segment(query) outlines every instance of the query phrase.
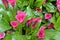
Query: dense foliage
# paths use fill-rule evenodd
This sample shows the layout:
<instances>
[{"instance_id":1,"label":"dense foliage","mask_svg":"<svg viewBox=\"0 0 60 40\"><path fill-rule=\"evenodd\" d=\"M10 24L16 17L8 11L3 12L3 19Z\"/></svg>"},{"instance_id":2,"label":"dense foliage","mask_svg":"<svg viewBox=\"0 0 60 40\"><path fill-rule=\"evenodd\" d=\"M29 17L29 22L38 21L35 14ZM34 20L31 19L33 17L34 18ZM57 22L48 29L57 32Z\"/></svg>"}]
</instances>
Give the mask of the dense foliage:
<instances>
[{"instance_id":1,"label":"dense foliage","mask_svg":"<svg viewBox=\"0 0 60 40\"><path fill-rule=\"evenodd\" d=\"M0 40L60 40L60 31L59 33L60 29L60 0L0 0Z\"/></svg>"}]
</instances>

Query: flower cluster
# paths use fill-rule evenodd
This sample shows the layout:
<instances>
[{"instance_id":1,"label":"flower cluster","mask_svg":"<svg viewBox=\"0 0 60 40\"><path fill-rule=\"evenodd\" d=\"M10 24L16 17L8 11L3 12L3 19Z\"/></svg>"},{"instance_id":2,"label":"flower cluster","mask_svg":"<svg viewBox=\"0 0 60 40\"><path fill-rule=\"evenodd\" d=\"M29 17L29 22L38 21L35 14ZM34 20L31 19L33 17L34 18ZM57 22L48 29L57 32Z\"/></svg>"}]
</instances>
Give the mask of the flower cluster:
<instances>
[{"instance_id":1,"label":"flower cluster","mask_svg":"<svg viewBox=\"0 0 60 40\"><path fill-rule=\"evenodd\" d=\"M40 29L39 29L37 34L38 38L44 38L44 33L45 35L44 31L45 27L43 26L41 26Z\"/></svg>"},{"instance_id":2,"label":"flower cluster","mask_svg":"<svg viewBox=\"0 0 60 40\"><path fill-rule=\"evenodd\" d=\"M29 24L33 22L34 23L30 26L33 28L35 28L35 26L37 23L38 22L42 19L39 17L37 18L31 18L29 21L28 19L26 23L27 27Z\"/></svg>"},{"instance_id":3,"label":"flower cluster","mask_svg":"<svg viewBox=\"0 0 60 40\"><path fill-rule=\"evenodd\" d=\"M37 40L39 39L43 39L44 40L45 37L46 39L47 40L51 40L54 39L56 38L54 37L53 39L53 35L56 36L55 34L51 35L51 38L51 39L50 38L50 37L46 35L48 35L50 35L50 32L49 34L50 31L49 32L46 32L46 29L48 31L49 30L55 30L51 32L54 32L54 34L56 30L60 31L60 23L59 25L60 21L60 13L59 15L60 9L60 0L28 0L30 1L24 0L1 0L3 4L5 7L2 7L3 11L4 9L4 13L0 11L1 15L0 13L0 19L1 17L0 22L0 26L1 24L0 29L0 40L7 40L5 39L9 37L7 36L10 36L16 38L16 40L26 40L22 37L24 36L25 38L26 36L29 37L25 39L28 40L28 39L31 40L36 40L33 38L37 38ZM49 39L47 39L47 36L49 38ZM10 35L7 34L11 33L10 34ZM21 38L22 39L19 38L20 36ZM53 3L56 2L55 4ZM45 36L45 32L46 34ZM9 7L10 6L12 7ZM10 13L7 13L8 12ZM17 39L18 38L20 39Z\"/></svg>"},{"instance_id":4,"label":"flower cluster","mask_svg":"<svg viewBox=\"0 0 60 40\"><path fill-rule=\"evenodd\" d=\"M6 8L8 8L8 3L10 3L14 8L16 1L17 0L2 0L2 1Z\"/></svg>"},{"instance_id":5,"label":"flower cluster","mask_svg":"<svg viewBox=\"0 0 60 40\"><path fill-rule=\"evenodd\" d=\"M14 29L15 28L18 26L18 20L21 24L23 22L26 15L26 13L20 10L19 11L18 9L17 14L15 17L17 21L11 21L10 23Z\"/></svg>"}]
</instances>

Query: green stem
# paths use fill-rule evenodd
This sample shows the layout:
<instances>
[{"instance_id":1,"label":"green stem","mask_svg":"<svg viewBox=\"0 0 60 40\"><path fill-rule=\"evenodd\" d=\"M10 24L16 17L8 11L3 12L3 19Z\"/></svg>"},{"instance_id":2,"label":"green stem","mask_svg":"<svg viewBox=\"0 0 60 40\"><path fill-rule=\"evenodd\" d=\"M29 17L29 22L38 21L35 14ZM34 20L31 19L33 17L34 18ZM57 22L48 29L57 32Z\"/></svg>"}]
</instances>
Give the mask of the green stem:
<instances>
[{"instance_id":1,"label":"green stem","mask_svg":"<svg viewBox=\"0 0 60 40\"><path fill-rule=\"evenodd\" d=\"M22 35L22 27L20 27L19 30L20 35Z\"/></svg>"}]
</instances>

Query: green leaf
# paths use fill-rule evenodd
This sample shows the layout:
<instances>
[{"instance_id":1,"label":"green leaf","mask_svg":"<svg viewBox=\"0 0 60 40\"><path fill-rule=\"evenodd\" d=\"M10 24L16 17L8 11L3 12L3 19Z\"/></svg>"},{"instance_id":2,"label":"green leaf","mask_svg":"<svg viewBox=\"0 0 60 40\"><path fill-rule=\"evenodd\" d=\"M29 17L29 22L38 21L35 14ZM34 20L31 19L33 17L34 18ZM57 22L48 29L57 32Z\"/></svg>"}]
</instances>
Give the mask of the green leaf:
<instances>
[{"instance_id":1,"label":"green leaf","mask_svg":"<svg viewBox=\"0 0 60 40\"><path fill-rule=\"evenodd\" d=\"M18 32L14 32L11 34L7 34L5 38L2 40L29 40L26 38L28 37L24 35L20 35Z\"/></svg>"},{"instance_id":2,"label":"green leaf","mask_svg":"<svg viewBox=\"0 0 60 40\"><path fill-rule=\"evenodd\" d=\"M1 32L11 29L11 27L7 21L2 19L1 21L0 19L0 32Z\"/></svg>"},{"instance_id":3,"label":"green leaf","mask_svg":"<svg viewBox=\"0 0 60 40\"><path fill-rule=\"evenodd\" d=\"M33 31L32 35L36 36L37 33L39 29L41 24L41 19L36 25L34 29L30 31Z\"/></svg>"},{"instance_id":4,"label":"green leaf","mask_svg":"<svg viewBox=\"0 0 60 40\"><path fill-rule=\"evenodd\" d=\"M8 17L7 13L3 13L3 18L1 18L9 22L10 20L9 15Z\"/></svg>"},{"instance_id":5,"label":"green leaf","mask_svg":"<svg viewBox=\"0 0 60 40\"><path fill-rule=\"evenodd\" d=\"M54 38L54 40L60 40L60 32L57 32L57 33Z\"/></svg>"},{"instance_id":6,"label":"green leaf","mask_svg":"<svg viewBox=\"0 0 60 40\"><path fill-rule=\"evenodd\" d=\"M51 23L55 24L56 23L56 19L54 15L50 20Z\"/></svg>"},{"instance_id":7,"label":"green leaf","mask_svg":"<svg viewBox=\"0 0 60 40\"><path fill-rule=\"evenodd\" d=\"M40 18L43 18L43 16L42 12L38 12L34 11L34 15L35 17L40 16Z\"/></svg>"},{"instance_id":8,"label":"green leaf","mask_svg":"<svg viewBox=\"0 0 60 40\"><path fill-rule=\"evenodd\" d=\"M3 15L1 13L0 16L0 20L1 20Z\"/></svg>"},{"instance_id":9,"label":"green leaf","mask_svg":"<svg viewBox=\"0 0 60 40\"><path fill-rule=\"evenodd\" d=\"M33 12L31 8L28 6L26 10L26 13L27 17L32 17L33 16Z\"/></svg>"},{"instance_id":10,"label":"green leaf","mask_svg":"<svg viewBox=\"0 0 60 40\"><path fill-rule=\"evenodd\" d=\"M39 7L43 4L44 0L36 0L35 5L37 6L35 7Z\"/></svg>"},{"instance_id":11,"label":"green leaf","mask_svg":"<svg viewBox=\"0 0 60 40\"><path fill-rule=\"evenodd\" d=\"M10 20L8 15L7 14L6 9L5 11L2 7L0 10L0 13L2 18L1 19L7 20L9 23Z\"/></svg>"},{"instance_id":12,"label":"green leaf","mask_svg":"<svg viewBox=\"0 0 60 40\"><path fill-rule=\"evenodd\" d=\"M32 5L33 5L34 0L29 0L29 4Z\"/></svg>"},{"instance_id":13,"label":"green leaf","mask_svg":"<svg viewBox=\"0 0 60 40\"><path fill-rule=\"evenodd\" d=\"M50 40L54 39L55 36L57 32L55 30L51 29L46 29L45 32L45 36L44 40Z\"/></svg>"},{"instance_id":14,"label":"green leaf","mask_svg":"<svg viewBox=\"0 0 60 40\"><path fill-rule=\"evenodd\" d=\"M10 20L10 21L15 19L15 18L12 14L12 12L8 11L7 10L7 14Z\"/></svg>"},{"instance_id":15,"label":"green leaf","mask_svg":"<svg viewBox=\"0 0 60 40\"><path fill-rule=\"evenodd\" d=\"M56 16L57 20L58 19L60 15L57 11Z\"/></svg>"},{"instance_id":16,"label":"green leaf","mask_svg":"<svg viewBox=\"0 0 60 40\"><path fill-rule=\"evenodd\" d=\"M55 1L57 0L48 0L46 1L51 2Z\"/></svg>"},{"instance_id":17,"label":"green leaf","mask_svg":"<svg viewBox=\"0 0 60 40\"><path fill-rule=\"evenodd\" d=\"M31 39L29 40L37 40L39 39L35 36L31 36Z\"/></svg>"},{"instance_id":18,"label":"green leaf","mask_svg":"<svg viewBox=\"0 0 60 40\"><path fill-rule=\"evenodd\" d=\"M25 10L27 6L29 3L29 1L25 0L18 0L16 4L18 5L15 5L19 8L17 9L24 10Z\"/></svg>"},{"instance_id":19,"label":"green leaf","mask_svg":"<svg viewBox=\"0 0 60 40\"><path fill-rule=\"evenodd\" d=\"M54 27L56 30L60 30L60 16L57 20L57 21L54 25Z\"/></svg>"},{"instance_id":20,"label":"green leaf","mask_svg":"<svg viewBox=\"0 0 60 40\"><path fill-rule=\"evenodd\" d=\"M2 0L0 0L0 8L4 8L4 6L2 2Z\"/></svg>"},{"instance_id":21,"label":"green leaf","mask_svg":"<svg viewBox=\"0 0 60 40\"><path fill-rule=\"evenodd\" d=\"M12 40L12 36L11 38L12 35L8 33L6 33L4 38L1 40Z\"/></svg>"},{"instance_id":22,"label":"green leaf","mask_svg":"<svg viewBox=\"0 0 60 40\"><path fill-rule=\"evenodd\" d=\"M55 6L51 3L47 3L43 5L46 9L48 12L56 12Z\"/></svg>"},{"instance_id":23,"label":"green leaf","mask_svg":"<svg viewBox=\"0 0 60 40\"><path fill-rule=\"evenodd\" d=\"M3 19L8 21L9 23L10 20L14 20L15 17L13 16L12 12L4 10L2 7L0 10L0 14L2 14L3 18L2 16Z\"/></svg>"}]
</instances>

